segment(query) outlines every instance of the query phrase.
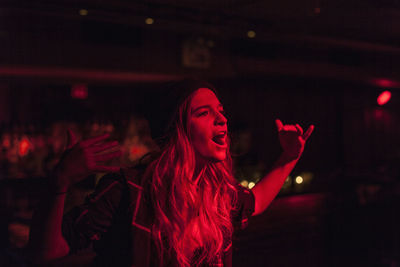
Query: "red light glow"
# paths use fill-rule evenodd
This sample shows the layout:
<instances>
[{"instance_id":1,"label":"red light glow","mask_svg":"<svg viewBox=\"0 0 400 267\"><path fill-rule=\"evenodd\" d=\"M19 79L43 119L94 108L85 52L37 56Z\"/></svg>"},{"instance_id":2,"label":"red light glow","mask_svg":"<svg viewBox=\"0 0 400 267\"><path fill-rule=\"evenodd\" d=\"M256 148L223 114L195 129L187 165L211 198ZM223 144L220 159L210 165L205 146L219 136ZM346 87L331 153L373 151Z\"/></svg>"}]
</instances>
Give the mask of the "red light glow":
<instances>
[{"instance_id":1,"label":"red light glow","mask_svg":"<svg viewBox=\"0 0 400 267\"><path fill-rule=\"evenodd\" d=\"M88 96L88 89L86 85L84 84L75 84L77 85L73 85L71 89L71 96L72 98L81 99L86 99Z\"/></svg>"},{"instance_id":2,"label":"red light glow","mask_svg":"<svg viewBox=\"0 0 400 267\"><path fill-rule=\"evenodd\" d=\"M136 155L140 155L146 152L146 151L145 147L141 146L132 146L130 150L130 155L132 156Z\"/></svg>"},{"instance_id":3,"label":"red light glow","mask_svg":"<svg viewBox=\"0 0 400 267\"><path fill-rule=\"evenodd\" d=\"M391 92L389 91L385 91L383 92L378 96L377 101L378 105L382 105L381 106L387 103L391 98Z\"/></svg>"},{"instance_id":4,"label":"red light glow","mask_svg":"<svg viewBox=\"0 0 400 267\"><path fill-rule=\"evenodd\" d=\"M388 88L388 87L392 87L395 86L395 82L392 81L387 79L378 79L376 80L375 81L375 82L378 86Z\"/></svg>"},{"instance_id":5,"label":"red light glow","mask_svg":"<svg viewBox=\"0 0 400 267\"><path fill-rule=\"evenodd\" d=\"M30 148L30 143L28 139L27 138L23 138L20 142L19 145L19 149L18 151L20 156L25 156L28 152Z\"/></svg>"},{"instance_id":6,"label":"red light glow","mask_svg":"<svg viewBox=\"0 0 400 267\"><path fill-rule=\"evenodd\" d=\"M9 137L7 137L3 139L2 145L3 147L8 149L9 148L11 147L11 141Z\"/></svg>"}]
</instances>

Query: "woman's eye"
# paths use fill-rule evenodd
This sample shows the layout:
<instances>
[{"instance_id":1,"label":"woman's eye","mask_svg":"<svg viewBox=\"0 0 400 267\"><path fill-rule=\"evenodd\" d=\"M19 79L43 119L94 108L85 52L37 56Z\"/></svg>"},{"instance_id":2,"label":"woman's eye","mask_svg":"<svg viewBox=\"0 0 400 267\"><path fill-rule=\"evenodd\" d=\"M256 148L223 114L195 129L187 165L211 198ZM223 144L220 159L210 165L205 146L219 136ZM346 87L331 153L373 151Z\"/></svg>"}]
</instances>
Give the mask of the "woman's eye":
<instances>
[{"instance_id":1,"label":"woman's eye","mask_svg":"<svg viewBox=\"0 0 400 267\"><path fill-rule=\"evenodd\" d=\"M198 116L206 116L208 113L208 111L204 111L200 113L199 112Z\"/></svg>"}]
</instances>

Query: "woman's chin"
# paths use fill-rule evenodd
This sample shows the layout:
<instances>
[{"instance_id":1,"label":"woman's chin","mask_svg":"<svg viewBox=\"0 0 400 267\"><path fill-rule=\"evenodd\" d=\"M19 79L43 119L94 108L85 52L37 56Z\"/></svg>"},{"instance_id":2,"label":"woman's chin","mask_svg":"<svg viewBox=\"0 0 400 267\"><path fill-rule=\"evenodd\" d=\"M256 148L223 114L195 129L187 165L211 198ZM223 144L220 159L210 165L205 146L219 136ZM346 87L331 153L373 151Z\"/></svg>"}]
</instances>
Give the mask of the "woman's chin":
<instances>
[{"instance_id":1,"label":"woman's chin","mask_svg":"<svg viewBox=\"0 0 400 267\"><path fill-rule=\"evenodd\" d=\"M226 158L226 151L218 153L214 155L213 154L212 160L213 162L217 162L224 161Z\"/></svg>"},{"instance_id":2,"label":"woman's chin","mask_svg":"<svg viewBox=\"0 0 400 267\"><path fill-rule=\"evenodd\" d=\"M225 160L227 156L226 151L226 149L218 151L212 151L214 152L209 151L208 153L196 153L196 160L198 164L205 164L213 162L220 162Z\"/></svg>"}]
</instances>

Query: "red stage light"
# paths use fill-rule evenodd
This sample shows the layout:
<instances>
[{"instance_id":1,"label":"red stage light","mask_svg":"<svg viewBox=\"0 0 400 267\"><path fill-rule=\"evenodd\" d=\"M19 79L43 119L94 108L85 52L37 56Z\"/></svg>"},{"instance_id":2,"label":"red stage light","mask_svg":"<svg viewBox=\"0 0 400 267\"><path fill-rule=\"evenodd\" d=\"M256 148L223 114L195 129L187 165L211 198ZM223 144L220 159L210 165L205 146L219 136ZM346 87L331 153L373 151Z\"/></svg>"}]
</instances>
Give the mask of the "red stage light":
<instances>
[{"instance_id":1,"label":"red stage light","mask_svg":"<svg viewBox=\"0 0 400 267\"><path fill-rule=\"evenodd\" d=\"M390 100L391 96L391 92L389 91L385 91L383 92L379 95L377 99L377 103L382 106L383 105L385 104Z\"/></svg>"},{"instance_id":2,"label":"red stage light","mask_svg":"<svg viewBox=\"0 0 400 267\"><path fill-rule=\"evenodd\" d=\"M20 141L19 146L19 151L18 151L20 156L25 156L28 152L30 148L30 143L28 139L26 138L24 138Z\"/></svg>"},{"instance_id":3,"label":"red stage light","mask_svg":"<svg viewBox=\"0 0 400 267\"><path fill-rule=\"evenodd\" d=\"M88 96L88 89L86 85L84 84L76 84L72 86L71 91L71 96L72 98L81 99L86 99Z\"/></svg>"}]
</instances>

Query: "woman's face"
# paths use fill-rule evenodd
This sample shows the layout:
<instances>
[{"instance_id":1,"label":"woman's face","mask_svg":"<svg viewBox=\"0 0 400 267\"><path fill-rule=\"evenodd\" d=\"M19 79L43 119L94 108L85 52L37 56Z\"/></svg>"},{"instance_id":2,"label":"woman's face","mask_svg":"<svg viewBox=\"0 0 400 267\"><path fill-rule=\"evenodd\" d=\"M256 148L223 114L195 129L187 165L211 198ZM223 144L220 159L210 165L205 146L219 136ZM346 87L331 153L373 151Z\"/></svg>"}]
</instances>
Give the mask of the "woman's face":
<instances>
[{"instance_id":1,"label":"woman's face","mask_svg":"<svg viewBox=\"0 0 400 267\"><path fill-rule=\"evenodd\" d=\"M193 93L193 96L189 106L188 115L188 128L190 137L196 153L196 159L210 161L225 161L228 144L227 143L227 120L224 114L223 106L219 101L214 92L207 88L201 88Z\"/></svg>"}]
</instances>

